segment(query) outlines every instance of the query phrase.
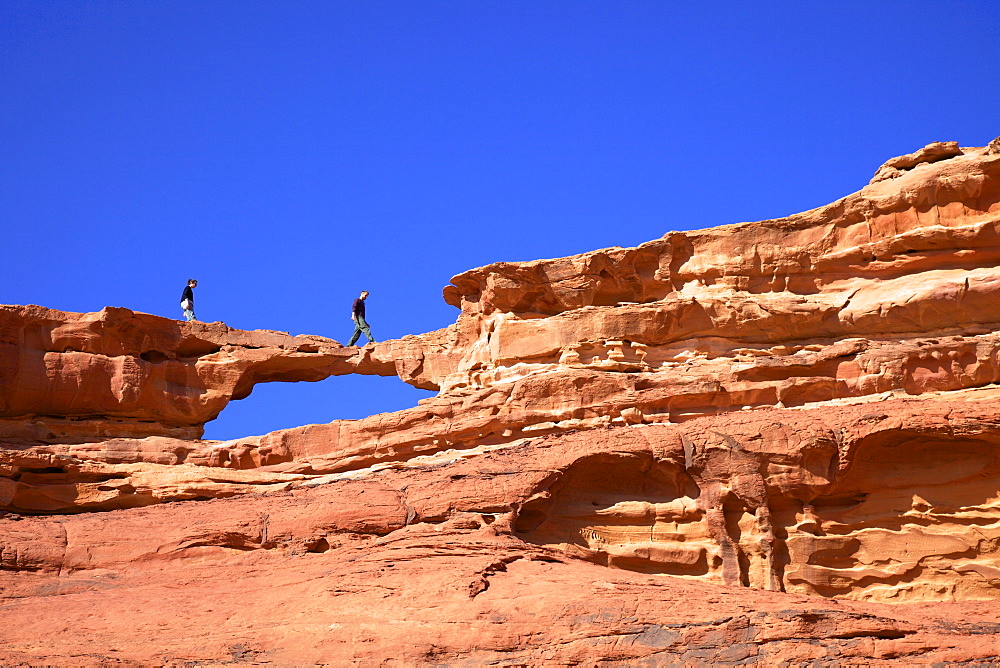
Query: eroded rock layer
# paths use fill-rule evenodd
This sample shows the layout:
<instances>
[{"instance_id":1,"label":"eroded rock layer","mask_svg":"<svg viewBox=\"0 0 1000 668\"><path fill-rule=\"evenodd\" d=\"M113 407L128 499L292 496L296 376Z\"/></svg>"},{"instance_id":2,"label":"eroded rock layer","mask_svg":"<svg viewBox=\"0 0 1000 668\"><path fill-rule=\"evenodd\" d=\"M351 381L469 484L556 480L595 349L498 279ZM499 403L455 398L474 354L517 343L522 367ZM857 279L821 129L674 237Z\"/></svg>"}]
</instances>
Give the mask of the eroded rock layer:
<instances>
[{"instance_id":1,"label":"eroded rock layer","mask_svg":"<svg viewBox=\"0 0 1000 668\"><path fill-rule=\"evenodd\" d=\"M87 655L105 662L119 656L93 648L123 645L128 660L314 663L395 659L403 663L747 662L997 661L997 622L970 602L995 600L1000 592L1000 420L994 411L1000 392L1000 147L970 148L939 142L887 162L864 189L825 207L777 220L671 234L638 247L607 249L569 258L489 265L454 277L444 296L462 312L449 328L357 349L321 337L232 330L222 324L183 323L111 307L97 314L71 314L35 307L0 307L0 510L0 603L8 617L83 616L96 601L114 595L93 635L53 649L30 621L0 631L0 661L72 663ZM313 380L345 372L391 375L438 394L409 410L220 442L199 440L203 424L259 382ZM131 640L115 629L154 598L164 606ZM204 629L178 644L157 640L172 614ZM177 578L212 588L210 597L166 592ZM219 580L219 571L238 577L244 588Z\"/></svg>"},{"instance_id":2,"label":"eroded rock layer","mask_svg":"<svg viewBox=\"0 0 1000 668\"><path fill-rule=\"evenodd\" d=\"M1000 637L992 608L940 601L982 601L996 598L997 564L1000 424L994 417L995 392L976 401L953 396L934 401L899 400L831 408L820 415L790 408L708 417L677 425L634 426L540 437L471 452L453 451L375 470L328 475L260 494L55 518L12 515L0 520L0 570L5 618L23 620L0 629L0 659L56 663L126 656L142 662L231 659L292 665L392 658L403 663L485 661L543 664L603 660L698 661L989 661L1000 655ZM88 628L39 653L40 619ZM180 638L161 633L180 624Z\"/></svg>"}]
</instances>

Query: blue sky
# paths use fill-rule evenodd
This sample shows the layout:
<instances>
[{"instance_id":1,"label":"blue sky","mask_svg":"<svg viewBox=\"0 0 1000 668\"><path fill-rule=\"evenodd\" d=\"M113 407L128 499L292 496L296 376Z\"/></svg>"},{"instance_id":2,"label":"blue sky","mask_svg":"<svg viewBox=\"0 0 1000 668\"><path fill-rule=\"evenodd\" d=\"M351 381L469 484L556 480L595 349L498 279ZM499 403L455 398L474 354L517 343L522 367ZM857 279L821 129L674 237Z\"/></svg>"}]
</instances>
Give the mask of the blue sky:
<instances>
[{"instance_id":1,"label":"blue sky","mask_svg":"<svg viewBox=\"0 0 1000 668\"><path fill-rule=\"evenodd\" d=\"M980 146L1000 134L1000 10L993 0L774 2L329 1L61 2L5 0L0 5L0 220L6 247L0 269L0 302L89 312L111 304L174 318L185 279L198 277L197 310L201 320L348 339L350 302L361 289L370 290L369 320L379 340L432 330L452 323L458 311L442 302L441 289L454 274L488 263L562 256L610 246L631 246L675 231L777 217L820 206L862 187L884 160L938 140ZM264 384L207 426L207 438L227 438L405 408L428 394L389 378L342 377L315 384Z\"/></svg>"}]
</instances>

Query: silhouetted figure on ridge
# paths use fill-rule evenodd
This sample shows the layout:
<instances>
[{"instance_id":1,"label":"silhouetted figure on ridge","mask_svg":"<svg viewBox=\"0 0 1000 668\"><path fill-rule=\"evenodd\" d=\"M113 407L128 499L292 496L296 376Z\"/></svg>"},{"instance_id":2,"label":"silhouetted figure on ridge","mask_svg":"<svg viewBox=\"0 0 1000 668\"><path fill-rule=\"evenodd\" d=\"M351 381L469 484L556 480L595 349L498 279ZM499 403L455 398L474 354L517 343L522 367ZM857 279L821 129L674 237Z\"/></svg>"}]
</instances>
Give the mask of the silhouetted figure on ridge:
<instances>
[{"instance_id":1,"label":"silhouetted figure on ridge","mask_svg":"<svg viewBox=\"0 0 1000 668\"><path fill-rule=\"evenodd\" d=\"M361 334L364 333L370 343L376 343L371 334L369 326L365 318L365 301L369 294L368 291L362 291L359 297L354 300L352 307L352 311L351 318L355 325L355 330L347 346L354 346Z\"/></svg>"}]
</instances>

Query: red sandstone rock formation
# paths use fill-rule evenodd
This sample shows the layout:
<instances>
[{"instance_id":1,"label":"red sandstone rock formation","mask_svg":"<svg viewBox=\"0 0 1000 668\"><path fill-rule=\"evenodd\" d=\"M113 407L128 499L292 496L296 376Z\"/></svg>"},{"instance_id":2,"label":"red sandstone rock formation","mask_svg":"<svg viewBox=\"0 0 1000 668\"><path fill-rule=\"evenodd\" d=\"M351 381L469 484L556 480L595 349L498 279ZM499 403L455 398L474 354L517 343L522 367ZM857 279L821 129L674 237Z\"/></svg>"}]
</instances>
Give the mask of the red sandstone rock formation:
<instances>
[{"instance_id":1,"label":"red sandstone rock formation","mask_svg":"<svg viewBox=\"0 0 1000 668\"><path fill-rule=\"evenodd\" d=\"M403 663L761 662L995 661L1000 654L997 619L969 602L996 600L1000 578L1000 424L993 415L1000 375L997 298L1000 287L1000 154L993 144L984 149L939 142L885 163L868 187L833 204L784 219L672 234L632 249L607 249L569 258L489 265L454 277L444 296L462 312L448 329L354 350L327 339L178 322L110 307L99 314L68 314L35 307L0 307L0 509L0 584L7 628L0 630L0 659L8 663L213 662L300 664L395 659ZM223 443L197 440L206 421L259 382L313 380L344 372L391 375L439 393L414 409L359 420L307 426ZM72 633L55 642L42 624L56 615Z\"/></svg>"},{"instance_id":2,"label":"red sandstone rock formation","mask_svg":"<svg viewBox=\"0 0 1000 668\"><path fill-rule=\"evenodd\" d=\"M172 436L185 439L200 439L204 423L215 418L230 400L247 397L256 383L276 381L318 381L333 375L353 373L407 376L407 370L420 365L422 350L433 349L434 334L424 336L415 350L407 339L383 345L377 352L369 348L346 348L331 339L313 336L290 336L281 332L233 330L221 323L183 322L112 307L90 314L67 313L34 306L0 306L0 439L6 441L67 443L100 441L112 437Z\"/></svg>"}]
</instances>

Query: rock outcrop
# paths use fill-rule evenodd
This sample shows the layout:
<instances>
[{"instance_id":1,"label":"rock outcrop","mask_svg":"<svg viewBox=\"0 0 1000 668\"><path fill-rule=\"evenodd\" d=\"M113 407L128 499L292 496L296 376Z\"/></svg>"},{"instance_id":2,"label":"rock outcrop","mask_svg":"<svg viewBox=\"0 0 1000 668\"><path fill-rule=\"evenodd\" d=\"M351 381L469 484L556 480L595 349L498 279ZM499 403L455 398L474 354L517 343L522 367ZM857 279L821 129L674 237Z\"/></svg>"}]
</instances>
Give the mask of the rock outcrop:
<instances>
[{"instance_id":1,"label":"rock outcrop","mask_svg":"<svg viewBox=\"0 0 1000 668\"><path fill-rule=\"evenodd\" d=\"M0 307L0 509L0 605L25 621L0 632L5 662L224 661L292 664L393 659L406 663L747 662L995 661L1000 655L1000 628L971 602L995 600L1000 592L1000 423L993 408L1000 393L1000 153L939 142L885 163L867 187L825 207L782 219L667 235L635 248L613 248L561 259L490 265L455 276L443 296L461 312L448 329L360 348L345 348L333 340L179 322L110 307L98 314L70 314L34 307ZM347 372L391 375L439 394L409 410L220 442L199 440L203 424L259 382L313 380ZM37 620L53 613L52 590L66 619L82 619L95 604L106 608L93 636L56 648L40 641ZM128 638L116 626L154 598L166 606ZM177 614L203 631L171 645L157 638ZM211 595L170 594L176 580L210 583Z\"/></svg>"},{"instance_id":2,"label":"rock outcrop","mask_svg":"<svg viewBox=\"0 0 1000 668\"><path fill-rule=\"evenodd\" d=\"M905 172L921 164L930 163L955 157L964 154L956 142L934 142L913 153L893 158L882 165L869 183L873 184L888 179L897 178Z\"/></svg>"}]
</instances>

